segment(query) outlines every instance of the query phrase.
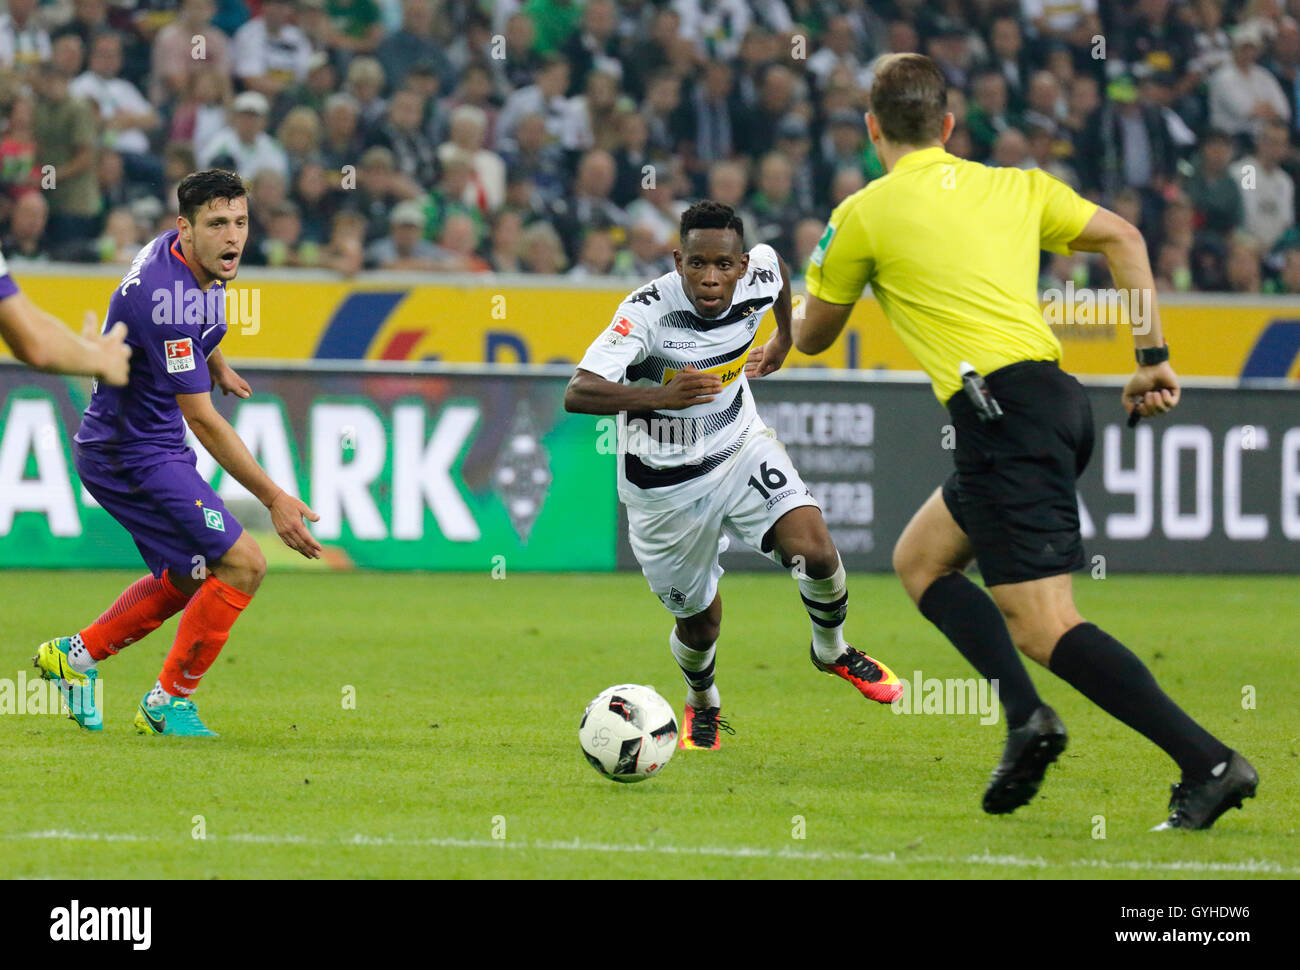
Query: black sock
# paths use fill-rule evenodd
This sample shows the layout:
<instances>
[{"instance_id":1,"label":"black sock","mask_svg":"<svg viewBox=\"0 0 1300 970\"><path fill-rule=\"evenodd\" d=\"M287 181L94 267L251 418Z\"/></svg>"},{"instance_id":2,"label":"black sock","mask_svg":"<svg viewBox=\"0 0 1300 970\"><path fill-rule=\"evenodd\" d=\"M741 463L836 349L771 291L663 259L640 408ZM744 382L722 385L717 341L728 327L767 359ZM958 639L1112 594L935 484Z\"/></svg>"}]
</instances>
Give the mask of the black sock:
<instances>
[{"instance_id":1,"label":"black sock","mask_svg":"<svg viewBox=\"0 0 1300 970\"><path fill-rule=\"evenodd\" d=\"M1183 771L1183 781L1195 783L1209 778L1212 768L1230 757L1231 751L1192 719L1161 690L1150 671L1133 652L1092 623L1082 623L1069 630L1055 645L1049 666L1053 673L1065 680L1104 710L1146 737L1169 754Z\"/></svg>"},{"instance_id":2,"label":"black sock","mask_svg":"<svg viewBox=\"0 0 1300 970\"><path fill-rule=\"evenodd\" d=\"M1009 634L1004 619L991 598L960 573L950 573L934 581L924 592L918 605L922 614L940 630L985 679L997 682L999 697L1005 708L1009 729L1021 727L1042 703Z\"/></svg>"}]
</instances>

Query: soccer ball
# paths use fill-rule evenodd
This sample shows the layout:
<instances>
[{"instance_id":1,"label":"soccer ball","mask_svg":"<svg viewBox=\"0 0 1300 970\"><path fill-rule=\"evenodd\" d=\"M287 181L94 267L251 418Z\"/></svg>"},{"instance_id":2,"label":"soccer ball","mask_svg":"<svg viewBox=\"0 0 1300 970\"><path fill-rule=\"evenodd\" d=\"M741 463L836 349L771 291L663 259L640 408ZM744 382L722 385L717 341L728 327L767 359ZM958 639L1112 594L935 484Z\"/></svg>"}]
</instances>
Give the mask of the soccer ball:
<instances>
[{"instance_id":1,"label":"soccer ball","mask_svg":"<svg viewBox=\"0 0 1300 970\"><path fill-rule=\"evenodd\" d=\"M586 706L579 728L579 740L585 757L598 772L611 780L627 783L641 781L660 771L672 756L676 745L678 730L672 706L651 687L628 684L611 687L602 692Z\"/></svg>"}]
</instances>

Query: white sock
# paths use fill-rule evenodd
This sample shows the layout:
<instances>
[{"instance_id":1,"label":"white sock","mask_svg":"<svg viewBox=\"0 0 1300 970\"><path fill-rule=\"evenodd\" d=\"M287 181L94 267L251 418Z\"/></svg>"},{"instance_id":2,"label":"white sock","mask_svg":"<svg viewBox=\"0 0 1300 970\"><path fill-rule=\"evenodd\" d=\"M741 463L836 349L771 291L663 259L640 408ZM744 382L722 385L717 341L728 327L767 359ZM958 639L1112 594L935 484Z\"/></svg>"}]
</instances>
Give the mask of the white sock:
<instances>
[{"instance_id":1,"label":"white sock","mask_svg":"<svg viewBox=\"0 0 1300 970\"><path fill-rule=\"evenodd\" d=\"M670 634L670 647L674 657L682 671L688 687L686 703L697 710L720 707L720 695L714 683L716 643L703 650L695 650L680 641L675 625Z\"/></svg>"},{"instance_id":2,"label":"white sock","mask_svg":"<svg viewBox=\"0 0 1300 970\"><path fill-rule=\"evenodd\" d=\"M69 665L76 671L84 673L95 667L96 662L85 646L79 633L72 636L68 654Z\"/></svg>"},{"instance_id":3,"label":"white sock","mask_svg":"<svg viewBox=\"0 0 1300 970\"><path fill-rule=\"evenodd\" d=\"M161 706L168 703L175 696L166 692L163 688L160 681L156 681L154 686L145 699L146 706L151 707Z\"/></svg>"},{"instance_id":4,"label":"white sock","mask_svg":"<svg viewBox=\"0 0 1300 970\"><path fill-rule=\"evenodd\" d=\"M813 579L799 571L795 573L799 589L811 621L813 647L818 659L824 662L831 662L845 652L846 645L843 635L843 626L847 611L847 595L846 574L841 560L834 574L826 579Z\"/></svg>"}]
</instances>

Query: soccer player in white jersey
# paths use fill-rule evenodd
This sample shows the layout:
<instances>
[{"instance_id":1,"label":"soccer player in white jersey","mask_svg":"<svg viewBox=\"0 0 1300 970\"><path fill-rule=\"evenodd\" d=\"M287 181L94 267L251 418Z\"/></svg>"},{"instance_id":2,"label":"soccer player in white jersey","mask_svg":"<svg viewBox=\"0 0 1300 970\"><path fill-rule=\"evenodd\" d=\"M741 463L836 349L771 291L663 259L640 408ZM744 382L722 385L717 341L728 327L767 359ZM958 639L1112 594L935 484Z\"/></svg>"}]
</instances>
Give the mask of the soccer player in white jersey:
<instances>
[{"instance_id":1,"label":"soccer player in white jersey","mask_svg":"<svg viewBox=\"0 0 1300 970\"><path fill-rule=\"evenodd\" d=\"M705 200L683 212L675 268L622 301L609 328L589 347L565 393L568 412L619 416L618 492L628 511L630 542L651 588L677 620L668 640L688 687L679 748L719 748L719 730L734 733L721 715L714 660L721 619L719 554L728 547L728 532L793 571L812 629L811 659L817 668L848 680L868 699L889 704L903 689L893 671L845 643L842 632L848 604L845 571L817 504L783 448L757 414L747 380L777 371L791 348L791 297L787 265L769 245L744 250L742 221L729 206ZM750 350L767 309L774 308L778 329L766 343Z\"/></svg>"}]
</instances>

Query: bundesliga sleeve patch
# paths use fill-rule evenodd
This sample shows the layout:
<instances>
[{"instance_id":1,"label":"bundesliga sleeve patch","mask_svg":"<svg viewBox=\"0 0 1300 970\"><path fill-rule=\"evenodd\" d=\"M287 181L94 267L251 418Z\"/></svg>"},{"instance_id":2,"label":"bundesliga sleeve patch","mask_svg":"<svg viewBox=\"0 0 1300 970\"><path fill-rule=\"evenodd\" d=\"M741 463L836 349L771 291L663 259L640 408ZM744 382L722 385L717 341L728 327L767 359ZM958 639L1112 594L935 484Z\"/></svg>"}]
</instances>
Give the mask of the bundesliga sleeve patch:
<instances>
[{"instance_id":1,"label":"bundesliga sleeve patch","mask_svg":"<svg viewBox=\"0 0 1300 970\"><path fill-rule=\"evenodd\" d=\"M828 224L824 232L810 258L811 262L816 265L821 266L834 235L836 227L832 226Z\"/></svg>"},{"instance_id":2,"label":"bundesliga sleeve patch","mask_svg":"<svg viewBox=\"0 0 1300 970\"><path fill-rule=\"evenodd\" d=\"M169 374L196 370L192 338L184 338L176 340L169 340L164 342L167 370Z\"/></svg>"}]
</instances>

